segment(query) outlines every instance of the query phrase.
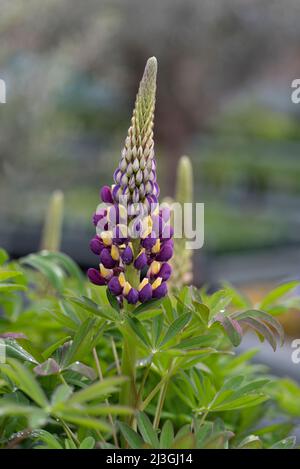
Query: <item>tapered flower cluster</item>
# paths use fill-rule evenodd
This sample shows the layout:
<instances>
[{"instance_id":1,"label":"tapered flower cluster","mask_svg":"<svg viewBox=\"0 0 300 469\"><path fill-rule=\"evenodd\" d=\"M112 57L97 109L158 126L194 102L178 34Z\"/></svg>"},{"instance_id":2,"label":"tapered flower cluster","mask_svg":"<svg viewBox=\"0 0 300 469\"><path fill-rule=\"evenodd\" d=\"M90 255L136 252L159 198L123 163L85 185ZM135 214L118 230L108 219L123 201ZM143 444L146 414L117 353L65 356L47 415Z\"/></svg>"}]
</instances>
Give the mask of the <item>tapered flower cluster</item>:
<instances>
[{"instance_id":1,"label":"tapered flower cluster","mask_svg":"<svg viewBox=\"0 0 300 469\"><path fill-rule=\"evenodd\" d=\"M90 241L90 248L99 258L99 269L92 268L88 270L88 276L92 283L99 285L107 285L111 293L118 298L121 304L125 299L129 304L144 303L153 298L161 298L167 294L167 281L171 274L171 268L168 262L173 254L173 230L170 224L170 213L168 208L161 208L158 203L159 189L156 178L156 163L154 153L153 126L156 86L157 62L154 57L148 60L136 99L132 119L119 165L114 174L114 184L110 187L105 185L101 190L100 195L103 203L98 208L93 217L93 221L96 228L96 236Z\"/></svg>"}]
</instances>

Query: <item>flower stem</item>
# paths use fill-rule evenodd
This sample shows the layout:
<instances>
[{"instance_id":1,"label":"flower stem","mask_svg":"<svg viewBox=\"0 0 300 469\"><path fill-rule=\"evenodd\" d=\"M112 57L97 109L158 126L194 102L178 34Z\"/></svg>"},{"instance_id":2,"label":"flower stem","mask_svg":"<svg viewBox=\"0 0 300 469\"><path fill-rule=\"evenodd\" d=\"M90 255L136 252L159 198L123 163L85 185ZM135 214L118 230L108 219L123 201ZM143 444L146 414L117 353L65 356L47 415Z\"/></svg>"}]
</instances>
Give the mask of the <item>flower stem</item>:
<instances>
[{"instance_id":1,"label":"flower stem","mask_svg":"<svg viewBox=\"0 0 300 469\"><path fill-rule=\"evenodd\" d=\"M99 379L100 382L103 381L103 375L101 366L97 353L95 346L93 349L93 355L95 362ZM111 414L108 414L108 418L112 428L112 434L115 446L116 446L117 449L119 446L115 428L115 425ZM109 402L108 399L105 399L105 403L108 407L109 406Z\"/></svg>"},{"instance_id":2,"label":"flower stem","mask_svg":"<svg viewBox=\"0 0 300 469\"><path fill-rule=\"evenodd\" d=\"M124 383L121 389L120 399L120 403L127 406L134 407L136 402L136 388L135 384L136 370L136 348L135 339L132 335L128 329L129 327L126 323L124 327L123 338L123 347L122 358L121 371L123 376L126 376L130 379Z\"/></svg>"},{"instance_id":3,"label":"flower stem","mask_svg":"<svg viewBox=\"0 0 300 469\"><path fill-rule=\"evenodd\" d=\"M153 426L155 429L158 428L160 420L162 410L166 395L167 389L169 382L169 380L166 380L160 391L159 397L156 410Z\"/></svg>"},{"instance_id":4,"label":"flower stem","mask_svg":"<svg viewBox=\"0 0 300 469\"><path fill-rule=\"evenodd\" d=\"M137 358L136 341L128 324L125 316L123 330L123 345L121 369L122 375L128 377L129 381L125 382L121 388L120 403L131 407L135 408L137 400L137 393L135 381L136 377L136 362ZM140 273L135 269L133 265L128 265L126 272L126 277L131 285L136 289L139 284L139 279ZM134 305L128 304L126 301L126 313L130 314L134 308ZM138 250L137 240L133 240L133 252L135 257Z\"/></svg>"}]
</instances>

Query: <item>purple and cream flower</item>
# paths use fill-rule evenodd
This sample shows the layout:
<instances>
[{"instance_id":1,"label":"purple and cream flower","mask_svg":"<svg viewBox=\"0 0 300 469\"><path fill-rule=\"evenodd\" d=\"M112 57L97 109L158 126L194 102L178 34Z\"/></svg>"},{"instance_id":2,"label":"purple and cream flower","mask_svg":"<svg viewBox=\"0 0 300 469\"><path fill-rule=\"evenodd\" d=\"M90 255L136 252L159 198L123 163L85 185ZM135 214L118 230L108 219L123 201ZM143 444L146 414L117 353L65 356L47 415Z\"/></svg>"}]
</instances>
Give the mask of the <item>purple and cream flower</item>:
<instances>
[{"instance_id":1,"label":"purple and cream flower","mask_svg":"<svg viewBox=\"0 0 300 469\"><path fill-rule=\"evenodd\" d=\"M155 103L157 67L157 60L153 57L148 60L139 88L132 117L131 123L118 167L114 173L114 183L111 187L106 185L100 190L100 196L104 205L99 207L93 217L97 235L90 241L90 247L93 253L98 256L99 269L88 269L88 277L91 282L97 285L107 285L111 294L117 297L121 304L124 300L129 304L144 303L153 298L163 298L167 293L167 281L171 274L171 268L168 262L173 254L173 230L170 224L170 212L167 208L160 209L158 199L160 190L157 181L153 134L153 127Z\"/></svg>"}]
</instances>

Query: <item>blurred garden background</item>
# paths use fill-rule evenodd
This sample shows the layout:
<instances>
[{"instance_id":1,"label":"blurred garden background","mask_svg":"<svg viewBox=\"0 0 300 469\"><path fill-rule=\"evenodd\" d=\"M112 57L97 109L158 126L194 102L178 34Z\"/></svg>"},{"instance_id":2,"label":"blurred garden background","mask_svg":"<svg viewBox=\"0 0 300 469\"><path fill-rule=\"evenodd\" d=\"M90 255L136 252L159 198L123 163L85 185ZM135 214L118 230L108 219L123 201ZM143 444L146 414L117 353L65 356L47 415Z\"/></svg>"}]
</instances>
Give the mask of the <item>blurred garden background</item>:
<instances>
[{"instance_id":1,"label":"blurred garden background","mask_svg":"<svg viewBox=\"0 0 300 469\"><path fill-rule=\"evenodd\" d=\"M195 278L198 285L205 282L216 284L225 278L254 295L272 283L299 277L300 253L300 106L291 102L291 82L300 75L300 2L296 0L154 0L150 1L132 0L0 0L0 76L7 83L7 103L0 107L0 244L16 258L39 248L42 225L50 195L56 188L64 191L65 203L62 250L71 255L84 268L94 261L87 244L94 231L91 216L98 202L98 190L105 183L111 183L113 171L117 165L129 123L136 87L147 58L155 54L159 61L158 92L155 130L159 180L163 196L173 196L176 165L180 156L185 153L191 157L194 169L195 201L205 203L205 247L195 253Z\"/></svg>"}]
</instances>

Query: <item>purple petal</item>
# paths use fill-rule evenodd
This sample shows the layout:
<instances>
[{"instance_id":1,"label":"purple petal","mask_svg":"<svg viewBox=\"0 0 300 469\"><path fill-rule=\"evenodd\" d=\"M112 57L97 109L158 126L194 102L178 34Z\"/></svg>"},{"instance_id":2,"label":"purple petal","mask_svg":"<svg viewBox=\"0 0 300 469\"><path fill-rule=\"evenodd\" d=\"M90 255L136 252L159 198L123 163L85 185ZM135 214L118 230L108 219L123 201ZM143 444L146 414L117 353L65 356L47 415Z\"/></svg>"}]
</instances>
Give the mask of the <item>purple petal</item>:
<instances>
[{"instance_id":1,"label":"purple petal","mask_svg":"<svg viewBox=\"0 0 300 469\"><path fill-rule=\"evenodd\" d=\"M133 260L133 254L132 250L130 246L127 246L124 250L122 254L121 255L122 261L126 264L130 264Z\"/></svg>"},{"instance_id":2,"label":"purple petal","mask_svg":"<svg viewBox=\"0 0 300 469\"><path fill-rule=\"evenodd\" d=\"M156 260L158 261L165 262L172 258L173 254L173 247L169 244L165 244L167 245L163 245L160 251L156 256Z\"/></svg>"},{"instance_id":3,"label":"purple petal","mask_svg":"<svg viewBox=\"0 0 300 469\"><path fill-rule=\"evenodd\" d=\"M120 295L122 292L122 288L119 281L118 277L114 276L115 277L112 277L108 284L108 287L112 294L116 296Z\"/></svg>"},{"instance_id":4,"label":"purple petal","mask_svg":"<svg viewBox=\"0 0 300 469\"><path fill-rule=\"evenodd\" d=\"M166 282L162 282L160 286L153 290L152 297L158 299L164 297L167 293L168 289L167 288L167 284Z\"/></svg>"},{"instance_id":5,"label":"purple petal","mask_svg":"<svg viewBox=\"0 0 300 469\"><path fill-rule=\"evenodd\" d=\"M148 283L143 287L139 293L139 300L141 303L145 303L145 302L150 300L152 297L152 288L150 284Z\"/></svg>"},{"instance_id":6,"label":"purple petal","mask_svg":"<svg viewBox=\"0 0 300 469\"><path fill-rule=\"evenodd\" d=\"M142 252L142 253L138 255L134 262L134 266L137 270L141 270L143 267L147 265L147 257L145 253L146 252Z\"/></svg>"},{"instance_id":7,"label":"purple petal","mask_svg":"<svg viewBox=\"0 0 300 469\"><path fill-rule=\"evenodd\" d=\"M142 243L141 243L144 248L148 250L152 250L151 249L155 244L157 240L157 239L154 232L151 233L151 234L146 237L146 238L142 240Z\"/></svg>"},{"instance_id":8,"label":"purple petal","mask_svg":"<svg viewBox=\"0 0 300 469\"><path fill-rule=\"evenodd\" d=\"M104 267L108 269L113 269L111 268L115 267L117 262L113 259L108 248L105 248L101 251L100 256L100 260Z\"/></svg>"},{"instance_id":9,"label":"purple petal","mask_svg":"<svg viewBox=\"0 0 300 469\"><path fill-rule=\"evenodd\" d=\"M132 304L136 304L139 298L139 296L138 292L135 288L131 288L126 298L128 303Z\"/></svg>"},{"instance_id":10,"label":"purple petal","mask_svg":"<svg viewBox=\"0 0 300 469\"><path fill-rule=\"evenodd\" d=\"M103 186L100 192L100 194L101 198L104 203L113 203L112 193L111 192L111 188L108 186Z\"/></svg>"},{"instance_id":11,"label":"purple petal","mask_svg":"<svg viewBox=\"0 0 300 469\"><path fill-rule=\"evenodd\" d=\"M88 277L91 282L96 285L106 285L106 280L103 278L98 270L93 268L89 268L91 269L88 269L87 274Z\"/></svg>"},{"instance_id":12,"label":"purple petal","mask_svg":"<svg viewBox=\"0 0 300 469\"><path fill-rule=\"evenodd\" d=\"M97 255L99 255L104 247L104 245L102 241L96 236L90 242L90 248L93 253Z\"/></svg>"},{"instance_id":13,"label":"purple petal","mask_svg":"<svg viewBox=\"0 0 300 469\"><path fill-rule=\"evenodd\" d=\"M171 266L167 263L164 263L161 267L158 276L161 277L164 281L168 280L171 275L172 271L172 270Z\"/></svg>"}]
</instances>

